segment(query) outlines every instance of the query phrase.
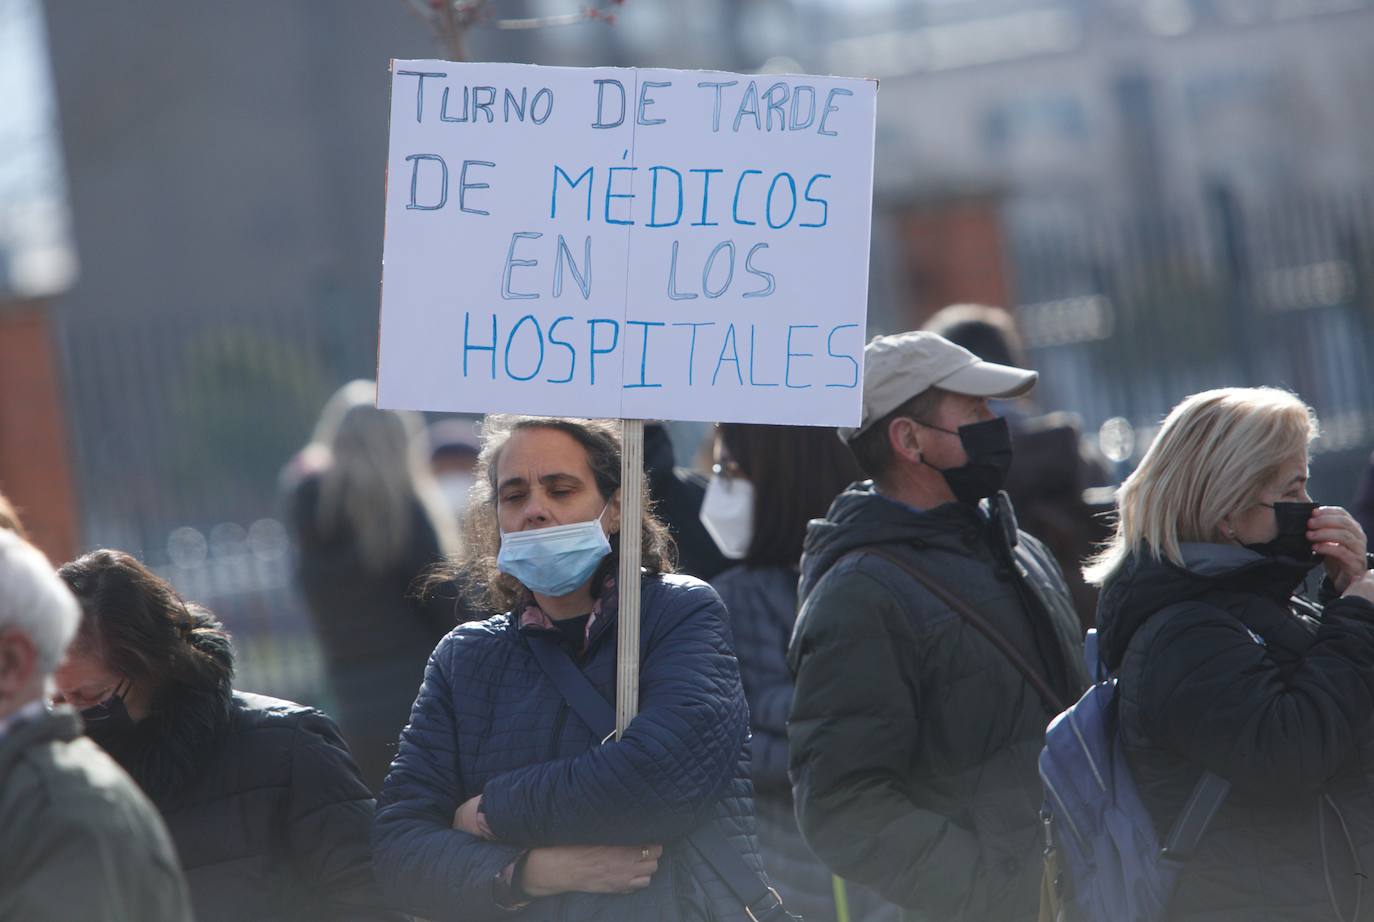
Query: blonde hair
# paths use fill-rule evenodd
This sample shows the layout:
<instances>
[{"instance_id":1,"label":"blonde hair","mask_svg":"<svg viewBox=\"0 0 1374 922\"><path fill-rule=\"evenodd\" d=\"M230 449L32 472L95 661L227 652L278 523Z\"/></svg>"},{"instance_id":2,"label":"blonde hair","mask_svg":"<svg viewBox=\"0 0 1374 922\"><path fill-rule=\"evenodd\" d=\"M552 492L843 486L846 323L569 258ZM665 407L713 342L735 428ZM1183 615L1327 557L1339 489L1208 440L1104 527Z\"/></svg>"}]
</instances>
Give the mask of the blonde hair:
<instances>
[{"instance_id":1,"label":"blonde hair","mask_svg":"<svg viewBox=\"0 0 1374 922\"><path fill-rule=\"evenodd\" d=\"M357 539L362 555L362 566L372 573L382 573L404 558L413 533L414 503L419 503L435 532L442 557L452 556L462 548L456 524L440 496L427 460L417 449L424 423L417 413L375 408L375 383L369 380L356 380L339 389L322 411L309 452L325 463L320 480L318 527L327 535L346 527Z\"/></svg>"},{"instance_id":2,"label":"blonde hair","mask_svg":"<svg viewBox=\"0 0 1374 922\"><path fill-rule=\"evenodd\" d=\"M1214 542L1225 517L1253 505L1286 464L1300 458L1319 430L1314 412L1294 394L1277 388L1218 388L1187 397L1170 412L1142 461L1122 485L1117 496L1118 512L1114 534L1104 548L1090 559L1082 572L1087 583L1100 586L1111 578L1127 558L1142 553L1182 565L1181 544L1187 542Z\"/></svg>"},{"instance_id":3,"label":"blonde hair","mask_svg":"<svg viewBox=\"0 0 1374 922\"><path fill-rule=\"evenodd\" d=\"M30 539L15 508L2 492L0 495L0 530L10 531L26 541Z\"/></svg>"}]
</instances>

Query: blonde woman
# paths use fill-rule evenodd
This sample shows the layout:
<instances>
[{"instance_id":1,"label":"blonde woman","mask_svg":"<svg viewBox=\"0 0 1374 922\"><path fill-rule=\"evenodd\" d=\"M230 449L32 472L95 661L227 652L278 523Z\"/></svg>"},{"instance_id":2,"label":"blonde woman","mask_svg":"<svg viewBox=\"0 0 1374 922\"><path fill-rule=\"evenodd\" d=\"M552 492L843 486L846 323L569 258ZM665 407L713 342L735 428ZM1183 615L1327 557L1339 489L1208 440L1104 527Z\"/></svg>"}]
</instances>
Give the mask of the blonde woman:
<instances>
[{"instance_id":1,"label":"blonde woman","mask_svg":"<svg viewBox=\"0 0 1374 922\"><path fill-rule=\"evenodd\" d=\"M312 440L290 466L290 520L298 550L298 577L323 647L341 728L370 788L379 790L431 649L459 620L451 594L426 601L419 599L420 580L429 569L458 550L456 521L445 506L425 457L415 449L423 428L419 415L375 408L375 383L360 379L344 386L326 404Z\"/></svg>"},{"instance_id":2,"label":"blonde woman","mask_svg":"<svg viewBox=\"0 0 1374 922\"><path fill-rule=\"evenodd\" d=\"M1174 408L1140 465L1121 487L1117 527L1110 543L1085 569L1087 579L1103 588L1098 613L1104 663L1120 675L1120 728L1129 764L1158 831L1167 832L1204 769L1231 781L1230 792L1183 872L1169 908L1170 920L1349 920L1370 918L1374 897L1365 881L1374 868L1374 576L1368 569L1365 533L1344 509L1313 504L1307 490L1309 445L1318 432L1315 416L1298 398L1282 390L1232 388L1193 395ZM1319 564L1326 575L1316 601L1293 595Z\"/></svg>"}]
</instances>

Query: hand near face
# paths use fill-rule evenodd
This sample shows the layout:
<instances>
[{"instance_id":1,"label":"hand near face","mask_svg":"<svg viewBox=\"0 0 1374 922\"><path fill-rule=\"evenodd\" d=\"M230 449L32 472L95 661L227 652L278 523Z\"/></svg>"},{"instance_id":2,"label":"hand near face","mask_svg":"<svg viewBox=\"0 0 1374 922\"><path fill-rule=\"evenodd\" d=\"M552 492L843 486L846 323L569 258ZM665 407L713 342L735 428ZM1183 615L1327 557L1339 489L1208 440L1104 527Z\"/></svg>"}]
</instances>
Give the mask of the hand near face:
<instances>
[{"instance_id":1,"label":"hand near face","mask_svg":"<svg viewBox=\"0 0 1374 922\"><path fill-rule=\"evenodd\" d=\"M1343 593L1343 597L1355 597L1362 598L1374 604L1374 571L1367 571L1364 575L1352 581Z\"/></svg>"},{"instance_id":2,"label":"hand near face","mask_svg":"<svg viewBox=\"0 0 1374 922\"><path fill-rule=\"evenodd\" d=\"M1323 505L1315 510L1308 523L1307 538L1314 544L1314 550L1322 559L1326 572L1337 592L1342 593L1356 580L1360 579L1368 570L1366 537L1359 523L1343 508Z\"/></svg>"}]
</instances>

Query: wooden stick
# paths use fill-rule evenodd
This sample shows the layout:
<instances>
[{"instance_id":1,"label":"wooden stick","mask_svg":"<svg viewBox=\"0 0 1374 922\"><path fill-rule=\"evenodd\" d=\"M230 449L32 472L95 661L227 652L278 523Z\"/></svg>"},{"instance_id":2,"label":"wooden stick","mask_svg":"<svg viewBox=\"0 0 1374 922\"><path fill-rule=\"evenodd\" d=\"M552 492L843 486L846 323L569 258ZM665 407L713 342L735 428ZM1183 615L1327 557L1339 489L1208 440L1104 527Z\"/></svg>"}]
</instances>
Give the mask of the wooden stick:
<instances>
[{"instance_id":1,"label":"wooden stick","mask_svg":"<svg viewBox=\"0 0 1374 922\"><path fill-rule=\"evenodd\" d=\"M645 501L641 491L644 478L643 456L644 424L642 420L623 419L622 424L622 442L620 559L618 581L618 645L616 709L616 736L620 737L637 713L639 700L640 607L642 527L641 520Z\"/></svg>"}]
</instances>

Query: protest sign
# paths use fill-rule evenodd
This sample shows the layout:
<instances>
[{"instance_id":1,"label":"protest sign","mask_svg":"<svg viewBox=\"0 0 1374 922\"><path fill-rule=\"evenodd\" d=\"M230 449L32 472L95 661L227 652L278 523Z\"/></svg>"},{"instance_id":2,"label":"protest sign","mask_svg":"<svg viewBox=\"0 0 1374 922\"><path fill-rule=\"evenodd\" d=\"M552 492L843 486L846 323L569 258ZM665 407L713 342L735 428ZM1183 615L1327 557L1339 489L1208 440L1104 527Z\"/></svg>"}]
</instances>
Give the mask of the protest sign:
<instances>
[{"instance_id":1,"label":"protest sign","mask_svg":"<svg viewBox=\"0 0 1374 922\"><path fill-rule=\"evenodd\" d=\"M867 80L666 70L394 61L378 379L382 407L464 412L517 412L565 416L844 425L859 422L868 271L876 83Z\"/></svg>"}]
</instances>

